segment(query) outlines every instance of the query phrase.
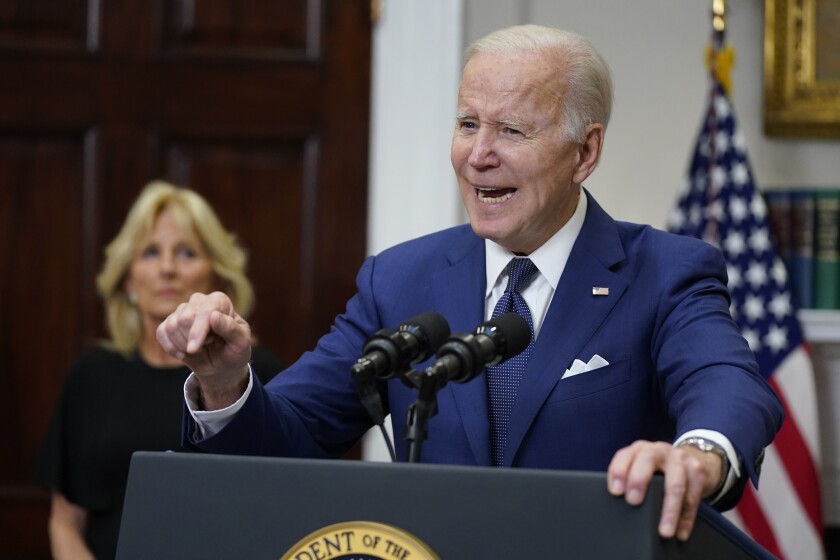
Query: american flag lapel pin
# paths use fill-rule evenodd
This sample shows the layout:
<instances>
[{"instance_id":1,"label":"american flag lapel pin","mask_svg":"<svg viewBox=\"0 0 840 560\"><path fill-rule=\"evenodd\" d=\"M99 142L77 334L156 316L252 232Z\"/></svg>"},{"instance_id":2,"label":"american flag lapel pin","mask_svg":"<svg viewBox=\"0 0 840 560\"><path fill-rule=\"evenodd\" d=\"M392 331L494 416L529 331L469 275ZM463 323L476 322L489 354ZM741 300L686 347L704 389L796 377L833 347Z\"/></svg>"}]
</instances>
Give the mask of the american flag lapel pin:
<instances>
[{"instance_id":1,"label":"american flag lapel pin","mask_svg":"<svg viewBox=\"0 0 840 560\"><path fill-rule=\"evenodd\" d=\"M608 296L609 294L609 288L607 287L601 287L593 286L592 289L592 295L595 296Z\"/></svg>"}]
</instances>

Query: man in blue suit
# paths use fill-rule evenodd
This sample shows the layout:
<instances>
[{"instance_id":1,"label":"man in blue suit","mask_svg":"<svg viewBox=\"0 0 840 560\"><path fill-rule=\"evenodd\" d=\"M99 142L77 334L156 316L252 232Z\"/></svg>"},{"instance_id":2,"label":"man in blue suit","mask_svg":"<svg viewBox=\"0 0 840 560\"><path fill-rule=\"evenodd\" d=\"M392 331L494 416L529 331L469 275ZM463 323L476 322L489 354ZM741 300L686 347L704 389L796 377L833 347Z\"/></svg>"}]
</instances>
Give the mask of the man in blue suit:
<instances>
[{"instance_id":1,"label":"man in blue suit","mask_svg":"<svg viewBox=\"0 0 840 560\"><path fill-rule=\"evenodd\" d=\"M729 315L725 265L720 252L706 243L611 219L581 185L598 164L611 109L612 87L608 66L586 40L574 34L538 26L517 26L490 34L469 48L460 88L451 159L471 223L407 242L366 260L357 277L358 292L316 348L263 388L249 370L250 329L223 294L197 294L162 323L157 335L165 350L187 363L195 373L186 384L185 444L210 452L315 457L341 457L372 425L348 372L371 334L431 309L444 314L454 332L467 332L490 317L499 300L522 298L534 332L527 363L515 383L496 369L463 384L448 383L437 395L438 414L431 418L424 462L607 471L609 491L634 504L641 503L654 472L664 472L666 495L659 529L661 536L688 539L701 498L727 508L738 500L748 479L756 484L764 448L772 441L782 422L782 406L757 371L753 355ZM397 379L382 384L381 391L391 417L401 422L418 394ZM534 273L510 294L504 294L511 273L524 267ZM499 385L506 386L507 411L498 404ZM398 454L405 457L405 443L398 441Z\"/></svg>"}]
</instances>

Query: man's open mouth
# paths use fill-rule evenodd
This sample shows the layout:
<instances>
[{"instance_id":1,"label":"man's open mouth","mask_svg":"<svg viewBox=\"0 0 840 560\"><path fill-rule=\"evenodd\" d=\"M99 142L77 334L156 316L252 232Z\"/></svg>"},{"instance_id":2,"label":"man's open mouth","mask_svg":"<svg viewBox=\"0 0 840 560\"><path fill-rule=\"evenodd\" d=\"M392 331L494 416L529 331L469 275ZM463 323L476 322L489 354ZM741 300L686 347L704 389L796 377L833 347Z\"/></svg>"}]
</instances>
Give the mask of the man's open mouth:
<instances>
[{"instance_id":1,"label":"man's open mouth","mask_svg":"<svg viewBox=\"0 0 840 560\"><path fill-rule=\"evenodd\" d=\"M487 203L500 203L510 199L512 197L516 190L515 188L497 188L475 187L476 194L480 202Z\"/></svg>"}]
</instances>

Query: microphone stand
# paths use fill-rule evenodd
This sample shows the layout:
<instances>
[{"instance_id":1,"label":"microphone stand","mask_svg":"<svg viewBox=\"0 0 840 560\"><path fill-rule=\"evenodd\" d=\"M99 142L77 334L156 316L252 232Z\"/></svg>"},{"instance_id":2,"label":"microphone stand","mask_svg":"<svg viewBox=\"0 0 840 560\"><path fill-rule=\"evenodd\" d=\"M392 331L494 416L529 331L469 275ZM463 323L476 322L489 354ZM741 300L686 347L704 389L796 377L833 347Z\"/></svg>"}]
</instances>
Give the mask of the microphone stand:
<instances>
[{"instance_id":1,"label":"microphone stand","mask_svg":"<svg viewBox=\"0 0 840 560\"><path fill-rule=\"evenodd\" d=\"M381 395L375 381L374 376L371 371L360 363L356 363L351 369L351 375L356 387L359 398L374 424L380 429L392 462L396 462L396 455L393 444L385 427L384 422L386 416Z\"/></svg>"},{"instance_id":2,"label":"microphone stand","mask_svg":"<svg viewBox=\"0 0 840 560\"><path fill-rule=\"evenodd\" d=\"M419 390L417 399L408 409L405 431L405 438L409 443L408 463L420 463L422 445L428 436L428 420L437 413L436 393L446 384L446 377L434 372L432 368L429 368L422 373L412 370L404 374Z\"/></svg>"}]
</instances>

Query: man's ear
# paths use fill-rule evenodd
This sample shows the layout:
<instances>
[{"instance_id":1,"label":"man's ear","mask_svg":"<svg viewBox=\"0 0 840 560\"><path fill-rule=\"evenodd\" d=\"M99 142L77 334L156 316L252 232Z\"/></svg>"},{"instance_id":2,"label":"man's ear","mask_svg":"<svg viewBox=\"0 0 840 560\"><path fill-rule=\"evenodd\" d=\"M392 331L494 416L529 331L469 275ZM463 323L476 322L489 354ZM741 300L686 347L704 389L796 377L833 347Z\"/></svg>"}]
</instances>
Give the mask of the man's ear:
<instances>
[{"instance_id":1,"label":"man's ear","mask_svg":"<svg viewBox=\"0 0 840 560\"><path fill-rule=\"evenodd\" d=\"M605 133L604 125L597 123L588 126L584 142L578 148L578 152L579 160L574 173L572 179L575 184L582 184L587 177L593 172L599 160L603 145Z\"/></svg>"}]
</instances>

